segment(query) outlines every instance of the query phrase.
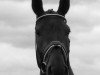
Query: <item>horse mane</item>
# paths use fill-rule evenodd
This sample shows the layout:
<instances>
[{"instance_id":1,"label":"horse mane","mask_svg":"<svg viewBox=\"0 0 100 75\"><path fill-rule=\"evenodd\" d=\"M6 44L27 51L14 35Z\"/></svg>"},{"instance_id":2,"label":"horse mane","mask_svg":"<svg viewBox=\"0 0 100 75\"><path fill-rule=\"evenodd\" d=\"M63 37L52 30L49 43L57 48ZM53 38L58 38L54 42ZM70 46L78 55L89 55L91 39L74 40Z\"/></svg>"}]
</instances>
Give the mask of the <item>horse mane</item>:
<instances>
[{"instance_id":1,"label":"horse mane","mask_svg":"<svg viewBox=\"0 0 100 75\"><path fill-rule=\"evenodd\" d=\"M57 12L52 9L48 9L48 10L44 12L41 16L43 15L50 14L59 14ZM38 15L37 18L39 17Z\"/></svg>"},{"instance_id":2,"label":"horse mane","mask_svg":"<svg viewBox=\"0 0 100 75\"><path fill-rule=\"evenodd\" d=\"M59 14L57 12L52 9L50 9L46 11L45 14Z\"/></svg>"}]
</instances>

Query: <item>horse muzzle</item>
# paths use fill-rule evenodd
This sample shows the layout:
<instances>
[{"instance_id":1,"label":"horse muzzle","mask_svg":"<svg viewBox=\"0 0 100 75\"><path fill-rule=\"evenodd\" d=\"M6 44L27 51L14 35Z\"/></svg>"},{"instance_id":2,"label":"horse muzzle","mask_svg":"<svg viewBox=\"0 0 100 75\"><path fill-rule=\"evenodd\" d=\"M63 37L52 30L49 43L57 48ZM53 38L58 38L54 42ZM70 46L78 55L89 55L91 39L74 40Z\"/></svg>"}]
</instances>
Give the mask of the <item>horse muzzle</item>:
<instances>
[{"instance_id":1,"label":"horse muzzle","mask_svg":"<svg viewBox=\"0 0 100 75\"><path fill-rule=\"evenodd\" d=\"M67 50L64 44L59 41L52 41L45 49L46 52L45 52L42 64L41 69L41 71L44 73L46 70L45 66L46 67L50 56L53 51L53 48L56 47L61 48L61 51L59 52L62 52L64 59L64 61L66 65L66 67L68 67L67 58L68 60L69 50Z\"/></svg>"}]
</instances>

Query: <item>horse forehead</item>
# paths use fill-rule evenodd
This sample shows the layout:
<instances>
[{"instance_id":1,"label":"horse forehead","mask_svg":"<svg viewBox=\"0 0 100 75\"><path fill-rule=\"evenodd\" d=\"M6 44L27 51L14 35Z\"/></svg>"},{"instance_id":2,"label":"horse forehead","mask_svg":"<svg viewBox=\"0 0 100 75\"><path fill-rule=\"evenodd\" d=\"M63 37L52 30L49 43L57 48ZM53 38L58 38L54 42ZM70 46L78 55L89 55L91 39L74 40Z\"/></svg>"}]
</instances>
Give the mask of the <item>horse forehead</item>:
<instances>
[{"instance_id":1,"label":"horse forehead","mask_svg":"<svg viewBox=\"0 0 100 75\"><path fill-rule=\"evenodd\" d=\"M40 26L43 25L43 26L53 23L51 24L60 24L58 23L62 24L65 23L66 25L66 19L63 17L51 15L50 17L50 15L48 16L43 17L38 20L37 19L36 26ZM44 25L44 24L45 24L46 25Z\"/></svg>"},{"instance_id":2,"label":"horse forehead","mask_svg":"<svg viewBox=\"0 0 100 75\"><path fill-rule=\"evenodd\" d=\"M68 28L66 28L66 25L61 23L61 22L54 21L53 23L53 21L51 22L41 23L36 26L36 30L39 30L43 32L43 31L50 32L56 32L54 31L58 32L61 32L65 30L68 30Z\"/></svg>"}]
</instances>

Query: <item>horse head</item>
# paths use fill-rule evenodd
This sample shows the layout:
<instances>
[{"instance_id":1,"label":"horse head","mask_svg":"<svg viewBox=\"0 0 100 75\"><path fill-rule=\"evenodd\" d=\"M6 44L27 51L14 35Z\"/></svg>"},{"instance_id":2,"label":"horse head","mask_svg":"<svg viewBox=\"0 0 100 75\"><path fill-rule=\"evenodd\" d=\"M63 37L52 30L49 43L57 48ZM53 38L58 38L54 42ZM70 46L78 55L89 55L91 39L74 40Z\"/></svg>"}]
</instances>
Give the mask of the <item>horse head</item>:
<instances>
[{"instance_id":1,"label":"horse head","mask_svg":"<svg viewBox=\"0 0 100 75\"><path fill-rule=\"evenodd\" d=\"M68 64L69 52L69 46L70 42L69 37L68 38L70 32L70 28L68 26L67 24L66 26L66 22L65 18L59 15L54 14L52 15L47 15L42 17L37 20L36 25L36 29L35 27L36 33L36 45L37 51L36 49L37 57L38 65L40 68L41 69L42 73L46 73L46 75L56 75L57 72L58 74L61 75L68 75L68 67L70 67L66 64ZM60 71L58 72L56 71Z\"/></svg>"},{"instance_id":2,"label":"horse head","mask_svg":"<svg viewBox=\"0 0 100 75\"><path fill-rule=\"evenodd\" d=\"M66 25L66 21L67 22L64 16L66 16L64 15L68 12L69 6L69 0L60 0L60 4L57 12L53 11L54 10L49 10L45 12L43 9L42 2L41 0L32 0L32 6L33 10L37 16L36 27L35 26L36 46L36 55L38 66L40 69L40 74L43 75L69 75L70 66L69 63L69 52L70 52L69 48L70 42L69 37L70 29L68 25Z\"/></svg>"}]
</instances>

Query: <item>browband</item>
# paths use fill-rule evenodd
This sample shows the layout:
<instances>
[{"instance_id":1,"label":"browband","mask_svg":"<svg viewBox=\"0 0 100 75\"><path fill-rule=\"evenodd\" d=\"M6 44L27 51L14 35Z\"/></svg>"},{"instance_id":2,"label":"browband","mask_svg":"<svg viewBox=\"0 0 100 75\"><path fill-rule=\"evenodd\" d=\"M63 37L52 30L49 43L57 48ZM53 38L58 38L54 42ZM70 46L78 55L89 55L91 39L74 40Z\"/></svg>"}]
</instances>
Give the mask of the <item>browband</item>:
<instances>
[{"instance_id":1,"label":"browband","mask_svg":"<svg viewBox=\"0 0 100 75\"><path fill-rule=\"evenodd\" d=\"M58 16L64 18L65 20L67 19L63 16L59 14L45 14L37 18L36 22L42 18L48 16Z\"/></svg>"}]
</instances>

